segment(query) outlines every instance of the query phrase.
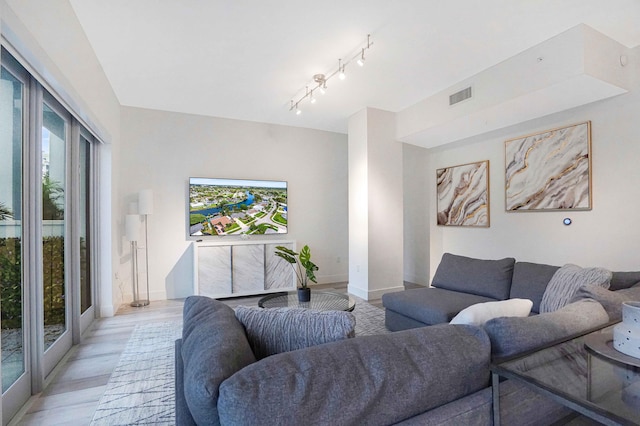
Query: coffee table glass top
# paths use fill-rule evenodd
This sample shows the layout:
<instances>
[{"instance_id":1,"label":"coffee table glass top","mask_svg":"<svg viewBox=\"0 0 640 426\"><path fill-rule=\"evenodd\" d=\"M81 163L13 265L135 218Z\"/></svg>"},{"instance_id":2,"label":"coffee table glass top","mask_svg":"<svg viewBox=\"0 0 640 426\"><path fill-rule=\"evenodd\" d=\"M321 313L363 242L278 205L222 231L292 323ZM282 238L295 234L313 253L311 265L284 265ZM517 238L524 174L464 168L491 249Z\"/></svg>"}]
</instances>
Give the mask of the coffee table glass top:
<instances>
[{"instance_id":1,"label":"coffee table glass top","mask_svg":"<svg viewBox=\"0 0 640 426\"><path fill-rule=\"evenodd\" d=\"M510 361L492 366L493 372L505 377L521 380L556 397L558 401L588 416L599 420L606 419L603 423L640 425L640 368L630 363L621 362L616 355L600 349L593 342L600 343L612 340L612 325L605 328Z\"/></svg>"},{"instance_id":2,"label":"coffee table glass top","mask_svg":"<svg viewBox=\"0 0 640 426\"><path fill-rule=\"evenodd\" d=\"M293 307L320 310L328 310L351 311L355 308L355 300L349 296L334 292L311 290L310 302L299 302L297 292L284 292L267 295L259 300L258 306L264 308Z\"/></svg>"}]
</instances>

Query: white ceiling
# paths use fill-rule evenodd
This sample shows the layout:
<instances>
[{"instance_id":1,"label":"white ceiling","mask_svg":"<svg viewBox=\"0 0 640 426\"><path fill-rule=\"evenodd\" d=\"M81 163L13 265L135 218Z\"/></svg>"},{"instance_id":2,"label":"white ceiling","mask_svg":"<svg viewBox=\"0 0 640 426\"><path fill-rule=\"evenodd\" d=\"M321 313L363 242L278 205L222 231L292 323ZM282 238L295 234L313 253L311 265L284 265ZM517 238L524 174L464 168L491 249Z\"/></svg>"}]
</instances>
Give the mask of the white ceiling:
<instances>
[{"instance_id":1,"label":"white ceiling","mask_svg":"<svg viewBox=\"0 0 640 426\"><path fill-rule=\"evenodd\" d=\"M628 47L640 46L640 0L326 0L319 2L302 0L69 0L119 100L123 105L319 129L346 133L349 116L367 106L396 112L581 23L585 23ZM331 79L327 93L314 105L302 103L303 114L297 116L289 111L290 100L299 98L316 73L329 73L336 70L338 58L350 57L363 46L369 33L374 44L366 55L366 65L361 69L354 63L347 67L347 80Z\"/></svg>"}]
</instances>

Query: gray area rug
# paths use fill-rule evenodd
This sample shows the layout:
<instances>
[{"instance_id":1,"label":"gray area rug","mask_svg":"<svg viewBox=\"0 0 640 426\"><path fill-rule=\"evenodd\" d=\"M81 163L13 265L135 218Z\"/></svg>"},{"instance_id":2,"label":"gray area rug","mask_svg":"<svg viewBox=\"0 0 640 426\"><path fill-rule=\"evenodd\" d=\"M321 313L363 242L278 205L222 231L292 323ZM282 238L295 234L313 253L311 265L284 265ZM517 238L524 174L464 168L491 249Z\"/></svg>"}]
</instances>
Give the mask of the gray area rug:
<instances>
[{"instance_id":1,"label":"gray area rug","mask_svg":"<svg viewBox=\"0 0 640 426\"><path fill-rule=\"evenodd\" d=\"M174 400L174 341L181 336L182 324L177 322L160 322L137 325L107 385L106 391L100 400L92 421L91 425L175 425ZM384 324L384 310L371 305L355 296L356 306L353 312L356 317L356 336L389 333Z\"/></svg>"}]
</instances>

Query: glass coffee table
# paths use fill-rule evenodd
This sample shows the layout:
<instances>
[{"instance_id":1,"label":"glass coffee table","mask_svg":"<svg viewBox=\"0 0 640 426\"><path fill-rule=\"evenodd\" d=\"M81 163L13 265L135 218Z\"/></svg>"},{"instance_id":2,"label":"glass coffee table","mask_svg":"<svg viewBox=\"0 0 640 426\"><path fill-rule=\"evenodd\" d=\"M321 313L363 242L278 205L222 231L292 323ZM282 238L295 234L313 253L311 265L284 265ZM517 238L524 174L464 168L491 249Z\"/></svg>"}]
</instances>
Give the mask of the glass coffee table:
<instances>
[{"instance_id":1,"label":"glass coffee table","mask_svg":"<svg viewBox=\"0 0 640 426\"><path fill-rule=\"evenodd\" d=\"M606 425L640 425L640 359L629 357L613 349L611 343L613 326L609 325L601 329L505 362L492 365L494 400L494 424L499 425L499 376L518 381L551 398L555 401L583 415Z\"/></svg>"},{"instance_id":2,"label":"glass coffee table","mask_svg":"<svg viewBox=\"0 0 640 426\"><path fill-rule=\"evenodd\" d=\"M355 307L355 300L349 296L335 292L325 291L321 291L311 290L311 297L309 302L299 302L297 292L283 292L271 294L261 298L258 302L258 306L262 308L268 308L291 307L321 310L353 311Z\"/></svg>"}]
</instances>

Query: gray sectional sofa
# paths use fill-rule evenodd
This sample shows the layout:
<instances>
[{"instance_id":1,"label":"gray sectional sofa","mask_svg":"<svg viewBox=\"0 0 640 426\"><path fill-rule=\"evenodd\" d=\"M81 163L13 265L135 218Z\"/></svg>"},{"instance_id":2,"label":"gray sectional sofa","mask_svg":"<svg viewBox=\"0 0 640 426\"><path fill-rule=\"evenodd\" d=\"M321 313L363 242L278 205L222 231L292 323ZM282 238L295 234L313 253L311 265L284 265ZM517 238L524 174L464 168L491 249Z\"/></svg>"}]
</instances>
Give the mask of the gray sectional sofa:
<instances>
[{"instance_id":1,"label":"gray sectional sofa","mask_svg":"<svg viewBox=\"0 0 640 426\"><path fill-rule=\"evenodd\" d=\"M490 342L488 336L481 328L472 326L438 326L381 335L356 337L269 356L256 360L242 325L231 308L218 301L199 296L191 296L185 301L183 337L176 342L176 424L181 425L359 425L363 424L382 425L395 424L406 420L408 424L424 424L431 419L437 422L444 418L456 420L453 424L465 424L471 418L483 419L476 424L489 424L491 420L491 396L487 389L489 385Z\"/></svg>"},{"instance_id":2,"label":"gray sectional sofa","mask_svg":"<svg viewBox=\"0 0 640 426\"><path fill-rule=\"evenodd\" d=\"M458 313L469 306L479 303L517 298L528 299L533 302L532 314L540 313L540 305L548 284L560 267L550 265L526 262L516 262L514 258L508 258L497 260L487 260L477 259L445 253L435 273L430 287L385 294L382 299L385 310L385 323L389 330L396 331L436 324L447 323ZM640 282L640 272L613 272L607 294L631 287Z\"/></svg>"},{"instance_id":3,"label":"gray sectional sofa","mask_svg":"<svg viewBox=\"0 0 640 426\"><path fill-rule=\"evenodd\" d=\"M404 304L412 309L394 311L392 323L408 329L388 334L339 339L332 342L278 353L259 359L254 349L256 336L239 319L234 310L219 301L199 296L192 296L185 301L183 335L176 342L176 424L181 425L362 425L491 425L493 421L490 363L607 324L622 299L640 296L640 286L630 295L604 289L581 289L575 301L555 311L527 317L501 317L490 320L484 326L441 324L425 327L427 318L451 318L455 310L475 300L494 300L515 295L531 298L538 310L541 302L540 290L558 268L553 266L501 261L487 274L465 269L472 264L491 269L488 264L446 255L444 267L455 264L487 286L480 294L466 293L464 283L453 280L456 269L438 271L436 283L449 280L449 288L420 289L421 293L410 290L403 293L415 295L402 300L422 301L433 310L428 317L414 315L416 303ZM503 425L550 425L569 414L568 410L512 381L506 381L500 385L500 417ZM640 272L614 274L614 287L627 288L640 280ZM433 302L431 295L442 295L451 303ZM465 302L454 302L457 293Z\"/></svg>"}]
</instances>

